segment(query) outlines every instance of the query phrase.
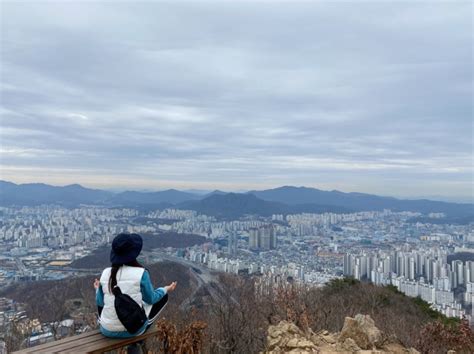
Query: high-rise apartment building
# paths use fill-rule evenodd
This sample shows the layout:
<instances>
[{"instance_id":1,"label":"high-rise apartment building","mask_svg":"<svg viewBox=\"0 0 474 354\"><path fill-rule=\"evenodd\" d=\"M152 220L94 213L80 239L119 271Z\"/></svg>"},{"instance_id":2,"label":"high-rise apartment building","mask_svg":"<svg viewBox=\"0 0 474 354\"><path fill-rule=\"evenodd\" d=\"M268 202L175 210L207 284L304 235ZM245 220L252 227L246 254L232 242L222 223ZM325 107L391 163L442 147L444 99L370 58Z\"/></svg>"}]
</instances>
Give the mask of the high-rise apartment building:
<instances>
[{"instance_id":1,"label":"high-rise apartment building","mask_svg":"<svg viewBox=\"0 0 474 354\"><path fill-rule=\"evenodd\" d=\"M232 255L234 255L237 253L238 237L237 233L236 232L232 232L229 236L228 239L228 253Z\"/></svg>"},{"instance_id":2,"label":"high-rise apartment building","mask_svg":"<svg viewBox=\"0 0 474 354\"><path fill-rule=\"evenodd\" d=\"M251 228L249 231L249 248L252 249L258 249L259 247L259 232L258 228Z\"/></svg>"},{"instance_id":3,"label":"high-rise apartment building","mask_svg":"<svg viewBox=\"0 0 474 354\"><path fill-rule=\"evenodd\" d=\"M266 250L275 249L277 245L276 233L272 225L266 225L259 228L253 228L249 230L249 249L261 249Z\"/></svg>"}]
</instances>

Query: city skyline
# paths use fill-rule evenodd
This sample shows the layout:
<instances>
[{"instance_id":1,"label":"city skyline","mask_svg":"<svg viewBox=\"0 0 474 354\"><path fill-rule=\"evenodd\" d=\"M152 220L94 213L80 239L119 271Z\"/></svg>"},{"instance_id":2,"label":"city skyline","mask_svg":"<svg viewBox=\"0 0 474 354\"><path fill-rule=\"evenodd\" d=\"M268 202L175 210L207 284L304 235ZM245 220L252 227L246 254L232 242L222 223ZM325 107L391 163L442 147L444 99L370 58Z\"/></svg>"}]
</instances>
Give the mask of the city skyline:
<instances>
[{"instance_id":1,"label":"city skyline","mask_svg":"<svg viewBox=\"0 0 474 354\"><path fill-rule=\"evenodd\" d=\"M460 200L473 200L472 50L472 4L467 2L449 3L309 3L253 4L244 2L206 3L126 3L66 2L15 3L6 1L1 3L1 144L0 179L21 183L41 182L56 185L78 184L100 189L220 189L228 191L257 190L291 185L401 197L450 197Z\"/></svg>"}]
</instances>

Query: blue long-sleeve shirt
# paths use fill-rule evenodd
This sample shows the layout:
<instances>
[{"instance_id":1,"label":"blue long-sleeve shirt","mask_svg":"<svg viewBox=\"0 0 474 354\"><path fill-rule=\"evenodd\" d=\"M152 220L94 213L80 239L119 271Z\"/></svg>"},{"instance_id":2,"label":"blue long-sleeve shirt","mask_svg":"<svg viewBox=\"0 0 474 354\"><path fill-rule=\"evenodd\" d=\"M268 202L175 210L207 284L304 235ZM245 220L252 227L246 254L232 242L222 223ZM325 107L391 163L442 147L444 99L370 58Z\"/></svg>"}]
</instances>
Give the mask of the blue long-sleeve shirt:
<instances>
[{"instance_id":1,"label":"blue long-sleeve shirt","mask_svg":"<svg viewBox=\"0 0 474 354\"><path fill-rule=\"evenodd\" d=\"M146 269L143 273L140 283L140 287L142 296L142 300L146 303L152 305L156 303L163 298L167 292L165 287L161 287L154 290L150 277L149 273ZM121 338L127 338L136 336L142 334L146 329L149 324L147 321L135 334L131 334L126 331L119 332L115 332L109 331L101 326L100 327L101 333L108 337ZM97 306L102 307L104 306L104 295L103 290L100 284L96 292L96 302Z\"/></svg>"}]
</instances>

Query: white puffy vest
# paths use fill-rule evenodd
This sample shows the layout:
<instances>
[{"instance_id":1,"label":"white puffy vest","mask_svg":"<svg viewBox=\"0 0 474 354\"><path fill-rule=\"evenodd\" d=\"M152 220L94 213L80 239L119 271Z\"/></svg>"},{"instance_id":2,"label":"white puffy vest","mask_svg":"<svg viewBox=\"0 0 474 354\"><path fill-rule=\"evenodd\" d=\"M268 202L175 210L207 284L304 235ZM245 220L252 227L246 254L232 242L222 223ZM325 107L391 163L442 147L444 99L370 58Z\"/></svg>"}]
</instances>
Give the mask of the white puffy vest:
<instances>
[{"instance_id":1,"label":"white puffy vest","mask_svg":"<svg viewBox=\"0 0 474 354\"><path fill-rule=\"evenodd\" d=\"M122 293L127 294L141 306L142 304L148 317L152 306L143 302L140 285L141 279L145 269L140 267L132 267L124 265L125 266L120 267L117 273L117 285L121 288ZM114 306L115 297L109 290L109 282L111 271L110 267L104 270L100 278L100 282L104 295L104 306L100 318L100 322L101 326L110 331L117 332L127 331L118 318Z\"/></svg>"}]
</instances>

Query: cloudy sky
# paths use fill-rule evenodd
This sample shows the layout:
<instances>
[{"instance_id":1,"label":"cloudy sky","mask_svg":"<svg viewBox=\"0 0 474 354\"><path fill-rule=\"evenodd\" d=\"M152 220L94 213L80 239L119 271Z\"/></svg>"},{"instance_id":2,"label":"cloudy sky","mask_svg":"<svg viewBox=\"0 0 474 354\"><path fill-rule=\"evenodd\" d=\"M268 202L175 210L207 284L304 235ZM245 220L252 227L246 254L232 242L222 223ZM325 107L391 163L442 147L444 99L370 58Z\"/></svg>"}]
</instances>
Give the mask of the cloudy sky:
<instances>
[{"instance_id":1,"label":"cloudy sky","mask_svg":"<svg viewBox=\"0 0 474 354\"><path fill-rule=\"evenodd\" d=\"M192 2L50 2L1 1L1 178L18 183L41 182L59 185L78 183L91 187L149 189L182 188L238 190L293 185L400 196L448 196L466 200L473 195L473 70L472 5L470 1L432 2L399 1L395 2L250 2L246 1Z\"/></svg>"}]
</instances>

